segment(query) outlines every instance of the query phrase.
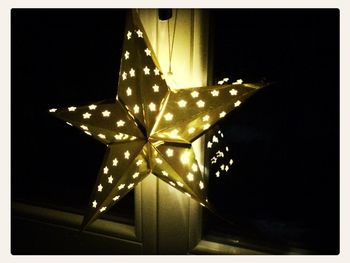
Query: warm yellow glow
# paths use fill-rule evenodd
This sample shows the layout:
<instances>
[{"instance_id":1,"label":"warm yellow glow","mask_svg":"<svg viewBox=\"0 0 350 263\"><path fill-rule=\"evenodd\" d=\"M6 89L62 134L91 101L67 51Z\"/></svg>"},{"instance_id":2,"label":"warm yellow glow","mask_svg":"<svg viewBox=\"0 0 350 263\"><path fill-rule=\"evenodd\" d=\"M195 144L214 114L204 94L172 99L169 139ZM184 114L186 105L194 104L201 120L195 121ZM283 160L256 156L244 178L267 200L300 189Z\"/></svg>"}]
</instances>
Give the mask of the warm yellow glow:
<instances>
[{"instance_id":1,"label":"warm yellow glow","mask_svg":"<svg viewBox=\"0 0 350 263\"><path fill-rule=\"evenodd\" d=\"M113 200L113 201L117 201L120 197L120 195L118 195L114 197Z\"/></svg>"},{"instance_id":2,"label":"warm yellow glow","mask_svg":"<svg viewBox=\"0 0 350 263\"><path fill-rule=\"evenodd\" d=\"M166 151L166 155L169 157L172 157L174 153L173 149L168 148Z\"/></svg>"},{"instance_id":3,"label":"warm yellow glow","mask_svg":"<svg viewBox=\"0 0 350 263\"><path fill-rule=\"evenodd\" d=\"M92 134L90 132L86 131L84 131L86 134L91 136Z\"/></svg>"},{"instance_id":4,"label":"warm yellow glow","mask_svg":"<svg viewBox=\"0 0 350 263\"><path fill-rule=\"evenodd\" d=\"M96 208L98 203L97 202L95 199L92 203L92 207L95 208Z\"/></svg>"},{"instance_id":5,"label":"warm yellow glow","mask_svg":"<svg viewBox=\"0 0 350 263\"><path fill-rule=\"evenodd\" d=\"M55 108L53 108L48 111L52 113L57 111L57 109Z\"/></svg>"},{"instance_id":6,"label":"warm yellow glow","mask_svg":"<svg viewBox=\"0 0 350 263\"><path fill-rule=\"evenodd\" d=\"M102 207L100 210L100 212L104 212L106 209L106 207Z\"/></svg>"},{"instance_id":7,"label":"warm yellow glow","mask_svg":"<svg viewBox=\"0 0 350 263\"><path fill-rule=\"evenodd\" d=\"M171 121L173 118L173 114L169 113L168 113L164 115L165 120L167 121Z\"/></svg>"},{"instance_id":8,"label":"warm yellow glow","mask_svg":"<svg viewBox=\"0 0 350 263\"><path fill-rule=\"evenodd\" d=\"M76 107L72 106L68 108L68 111L75 111L76 109Z\"/></svg>"},{"instance_id":9,"label":"warm yellow glow","mask_svg":"<svg viewBox=\"0 0 350 263\"><path fill-rule=\"evenodd\" d=\"M128 151L124 152L124 157L125 159L129 159L130 155L130 152L127 150Z\"/></svg>"},{"instance_id":10,"label":"warm yellow glow","mask_svg":"<svg viewBox=\"0 0 350 263\"><path fill-rule=\"evenodd\" d=\"M71 126L74 126L69 122L67 122L65 123Z\"/></svg>"},{"instance_id":11,"label":"warm yellow glow","mask_svg":"<svg viewBox=\"0 0 350 263\"><path fill-rule=\"evenodd\" d=\"M88 127L84 125L79 126L84 130L88 130Z\"/></svg>"},{"instance_id":12,"label":"warm yellow glow","mask_svg":"<svg viewBox=\"0 0 350 263\"><path fill-rule=\"evenodd\" d=\"M120 184L118 187L119 190L123 189L125 186L125 184Z\"/></svg>"},{"instance_id":13,"label":"warm yellow glow","mask_svg":"<svg viewBox=\"0 0 350 263\"><path fill-rule=\"evenodd\" d=\"M139 176L139 172L135 172L132 176L134 179L138 177Z\"/></svg>"},{"instance_id":14,"label":"warm yellow glow","mask_svg":"<svg viewBox=\"0 0 350 263\"><path fill-rule=\"evenodd\" d=\"M130 189L134 186L134 183L130 183L127 188Z\"/></svg>"},{"instance_id":15,"label":"warm yellow glow","mask_svg":"<svg viewBox=\"0 0 350 263\"><path fill-rule=\"evenodd\" d=\"M220 177L220 171L217 171L216 173L216 177Z\"/></svg>"},{"instance_id":16,"label":"warm yellow glow","mask_svg":"<svg viewBox=\"0 0 350 263\"><path fill-rule=\"evenodd\" d=\"M140 166L143 162L143 160L138 160L136 163L137 166Z\"/></svg>"},{"instance_id":17,"label":"warm yellow glow","mask_svg":"<svg viewBox=\"0 0 350 263\"><path fill-rule=\"evenodd\" d=\"M170 181L169 183L173 186L175 187L176 186L174 182Z\"/></svg>"},{"instance_id":18,"label":"warm yellow glow","mask_svg":"<svg viewBox=\"0 0 350 263\"><path fill-rule=\"evenodd\" d=\"M218 143L219 142L218 138L214 135L212 139L213 142Z\"/></svg>"},{"instance_id":19,"label":"warm yellow glow","mask_svg":"<svg viewBox=\"0 0 350 263\"><path fill-rule=\"evenodd\" d=\"M233 160L231 159L230 158L229 164L232 165L233 164Z\"/></svg>"},{"instance_id":20,"label":"warm yellow glow","mask_svg":"<svg viewBox=\"0 0 350 263\"><path fill-rule=\"evenodd\" d=\"M117 158L114 158L112 162L114 163L111 165L116 166L118 165L118 161Z\"/></svg>"},{"instance_id":21,"label":"warm yellow glow","mask_svg":"<svg viewBox=\"0 0 350 263\"><path fill-rule=\"evenodd\" d=\"M180 100L179 102L178 100L178 106L182 108L186 107L187 103L188 102L184 100Z\"/></svg>"},{"instance_id":22,"label":"warm yellow glow","mask_svg":"<svg viewBox=\"0 0 350 263\"><path fill-rule=\"evenodd\" d=\"M186 192L185 194L189 197L191 197L191 195L190 194Z\"/></svg>"},{"instance_id":23,"label":"warm yellow glow","mask_svg":"<svg viewBox=\"0 0 350 263\"><path fill-rule=\"evenodd\" d=\"M103 170L103 173L106 174L107 174L109 170L107 166L105 166Z\"/></svg>"},{"instance_id":24,"label":"warm yellow glow","mask_svg":"<svg viewBox=\"0 0 350 263\"><path fill-rule=\"evenodd\" d=\"M100 183L98 186L98 192L102 192L103 188L103 187Z\"/></svg>"},{"instance_id":25,"label":"warm yellow glow","mask_svg":"<svg viewBox=\"0 0 350 263\"><path fill-rule=\"evenodd\" d=\"M168 173L166 171L162 171L162 174L167 177L168 177Z\"/></svg>"}]
</instances>

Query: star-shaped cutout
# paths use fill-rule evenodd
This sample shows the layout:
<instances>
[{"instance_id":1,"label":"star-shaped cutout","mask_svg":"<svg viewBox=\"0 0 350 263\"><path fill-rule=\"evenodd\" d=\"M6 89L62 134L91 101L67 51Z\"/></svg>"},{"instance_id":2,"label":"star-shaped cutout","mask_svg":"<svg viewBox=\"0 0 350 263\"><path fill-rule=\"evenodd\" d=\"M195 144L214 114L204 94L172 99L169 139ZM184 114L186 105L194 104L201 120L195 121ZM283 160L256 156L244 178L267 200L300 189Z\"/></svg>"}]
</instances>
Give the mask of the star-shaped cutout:
<instances>
[{"instance_id":1,"label":"star-shaped cutout","mask_svg":"<svg viewBox=\"0 0 350 263\"><path fill-rule=\"evenodd\" d=\"M143 33L139 28L136 32L139 38L143 38Z\"/></svg>"},{"instance_id":2,"label":"star-shaped cutout","mask_svg":"<svg viewBox=\"0 0 350 263\"><path fill-rule=\"evenodd\" d=\"M102 116L105 117L109 117L111 113L110 111L106 110L102 112Z\"/></svg>"},{"instance_id":3,"label":"star-shaped cutout","mask_svg":"<svg viewBox=\"0 0 350 263\"><path fill-rule=\"evenodd\" d=\"M155 68L154 71L155 76L156 75L160 75L160 72L158 68Z\"/></svg>"},{"instance_id":4,"label":"star-shaped cutout","mask_svg":"<svg viewBox=\"0 0 350 263\"><path fill-rule=\"evenodd\" d=\"M143 70L145 75L149 75L150 74L150 70L146 65Z\"/></svg>"},{"instance_id":5,"label":"star-shaped cutout","mask_svg":"<svg viewBox=\"0 0 350 263\"><path fill-rule=\"evenodd\" d=\"M151 51L147 48L144 50L146 54L146 56L151 56Z\"/></svg>"},{"instance_id":6,"label":"star-shaped cutout","mask_svg":"<svg viewBox=\"0 0 350 263\"><path fill-rule=\"evenodd\" d=\"M122 60L119 78L117 96L115 101L110 103L96 103L89 106L76 107L75 111L70 111L65 108L54 111L50 110L54 115L70 123L87 134L107 145L107 151L92 196L96 207L92 207L84 217L83 228L91 223L112 206L147 176L152 173L165 182L198 202L203 206L209 207L206 192L206 181L198 165L196 157L191 144L219 120L223 112L228 113L255 92L261 86L250 84L220 85L203 87L172 90L158 72L150 75L150 69L157 69L159 64L146 37L143 38L142 26L136 13L132 13L134 17L127 20L127 33L124 39L123 54L127 51L134 55L126 60ZM87 111L98 109L102 109L102 114L92 114ZM134 69L135 77L127 79L127 73ZM148 54L140 51L150 50L152 59L148 59ZM132 38L130 32L136 32L138 37ZM235 96L231 96L233 87L236 91Z\"/></svg>"},{"instance_id":7,"label":"star-shaped cutout","mask_svg":"<svg viewBox=\"0 0 350 263\"><path fill-rule=\"evenodd\" d=\"M129 72L130 76L131 77L135 77L135 71L132 67Z\"/></svg>"},{"instance_id":8,"label":"star-shaped cutout","mask_svg":"<svg viewBox=\"0 0 350 263\"><path fill-rule=\"evenodd\" d=\"M124 56L125 60L129 59L129 56L131 54L127 51L125 51Z\"/></svg>"},{"instance_id":9,"label":"star-shaped cutout","mask_svg":"<svg viewBox=\"0 0 350 263\"><path fill-rule=\"evenodd\" d=\"M90 119L91 115L89 112L87 112L83 114L83 118L86 119Z\"/></svg>"},{"instance_id":10,"label":"star-shaped cutout","mask_svg":"<svg viewBox=\"0 0 350 263\"><path fill-rule=\"evenodd\" d=\"M128 31L127 34L127 38L128 40L131 39L132 35L132 32Z\"/></svg>"}]
</instances>

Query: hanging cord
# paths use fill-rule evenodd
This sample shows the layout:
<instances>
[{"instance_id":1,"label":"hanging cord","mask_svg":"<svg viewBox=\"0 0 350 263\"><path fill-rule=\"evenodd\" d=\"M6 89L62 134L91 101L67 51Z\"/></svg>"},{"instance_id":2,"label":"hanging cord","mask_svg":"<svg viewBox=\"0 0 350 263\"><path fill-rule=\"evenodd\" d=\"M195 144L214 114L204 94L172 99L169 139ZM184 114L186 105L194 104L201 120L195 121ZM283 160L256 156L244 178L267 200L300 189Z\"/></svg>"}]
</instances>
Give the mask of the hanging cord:
<instances>
[{"instance_id":1,"label":"hanging cord","mask_svg":"<svg viewBox=\"0 0 350 263\"><path fill-rule=\"evenodd\" d=\"M171 65L172 61L172 57L174 45L175 36L177 20L177 8L175 12L175 17L173 31L172 42L170 45L170 18L168 21L168 35L169 53L169 65L168 74L173 75Z\"/></svg>"}]
</instances>

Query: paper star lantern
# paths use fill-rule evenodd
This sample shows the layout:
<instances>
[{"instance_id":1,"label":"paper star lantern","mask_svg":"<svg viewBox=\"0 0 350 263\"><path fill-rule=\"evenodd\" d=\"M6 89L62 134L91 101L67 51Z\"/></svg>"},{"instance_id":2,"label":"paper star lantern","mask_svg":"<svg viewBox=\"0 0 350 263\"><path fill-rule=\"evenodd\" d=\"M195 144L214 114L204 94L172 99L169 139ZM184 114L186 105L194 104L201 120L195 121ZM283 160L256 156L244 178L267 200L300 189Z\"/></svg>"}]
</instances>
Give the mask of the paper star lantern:
<instances>
[{"instance_id":1,"label":"paper star lantern","mask_svg":"<svg viewBox=\"0 0 350 263\"><path fill-rule=\"evenodd\" d=\"M259 87L251 84L238 83L230 85L223 85L173 90L168 87L146 34L136 13L132 13L127 20L116 100L111 103L97 103L85 106L70 106L64 109L53 109L49 111L69 124L80 129L86 134L98 140L107 145L107 151L94 188L90 204L90 208L83 221L83 227L87 226L105 212L132 189L149 174L153 174L165 182L197 201L203 206L209 206L206 194L206 184L192 148L192 143L221 118L238 106Z\"/></svg>"}]
</instances>

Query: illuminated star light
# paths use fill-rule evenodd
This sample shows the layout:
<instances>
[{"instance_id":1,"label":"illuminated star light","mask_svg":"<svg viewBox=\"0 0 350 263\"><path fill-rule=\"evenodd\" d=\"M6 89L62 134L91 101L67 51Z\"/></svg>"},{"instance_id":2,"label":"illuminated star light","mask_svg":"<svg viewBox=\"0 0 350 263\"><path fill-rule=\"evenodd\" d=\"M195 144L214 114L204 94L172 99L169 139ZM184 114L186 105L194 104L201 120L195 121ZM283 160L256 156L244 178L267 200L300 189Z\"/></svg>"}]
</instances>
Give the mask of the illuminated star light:
<instances>
[{"instance_id":1,"label":"illuminated star light","mask_svg":"<svg viewBox=\"0 0 350 263\"><path fill-rule=\"evenodd\" d=\"M135 77L135 71L132 67L129 72L130 76L131 77Z\"/></svg>"},{"instance_id":2,"label":"illuminated star light","mask_svg":"<svg viewBox=\"0 0 350 263\"><path fill-rule=\"evenodd\" d=\"M125 59L125 60L129 59L129 56L130 54L127 50L124 55Z\"/></svg>"},{"instance_id":3,"label":"illuminated star light","mask_svg":"<svg viewBox=\"0 0 350 263\"><path fill-rule=\"evenodd\" d=\"M147 48L144 50L146 54L146 56L151 56L151 51Z\"/></svg>"},{"instance_id":4,"label":"illuminated star light","mask_svg":"<svg viewBox=\"0 0 350 263\"><path fill-rule=\"evenodd\" d=\"M150 74L150 70L146 65L143 69L145 75L149 75Z\"/></svg>"},{"instance_id":5,"label":"illuminated star light","mask_svg":"<svg viewBox=\"0 0 350 263\"><path fill-rule=\"evenodd\" d=\"M106 110L102 112L103 117L109 117L111 113L110 111Z\"/></svg>"},{"instance_id":6,"label":"illuminated star light","mask_svg":"<svg viewBox=\"0 0 350 263\"><path fill-rule=\"evenodd\" d=\"M89 106L90 111L91 110L95 110L97 107L97 105L92 104L90 105Z\"/></svg>"},{"instance_id":7,"label":"illuminated star light","mask_svg":"<svg viewBox=\"0 0 350 263\"><path fill-rule=\"evenodd\" d=\"M160 72L158 68L155 68L154 71L155 76L156 75L160 75Z\"/></svg>"},{"instance_id":8,"label":"illuminated star light","mask_svg":"<svg viewBox=\"0 0 350 263\"><path fill-rule=\"evenodd\" d=\"M90 119L91 115L91 114L87 112L83 114L83 118L86 119Z\"/></svg>"},{"instance_id":9,"label":"illuminated star light","mask_svg":"<svg viewBox=\"0 0 350 263\"><path fill-rule=\"evenodd\" d=\"M131 39L132 35L132 32L128 31L127 34L127 38L128 40Z\"/></svg>"},{"instance_id":10,"label":"illuminated star light","mask_svg":"<svg viewBox=\"0 0 350 263\"><path fill-rule=\"evenodd\" d=\"M75 111L76 109L76 107L72 106L68 108L68 111Z\"/></svg>"},{"instance_id":11,"label":"illuminated star light","mask_svg":"<svg viewBox=\"0 0 350 263\"><path fill-rule=\"evenodd\" d=\"M156 85L152 85L154 86L152 87L154 92L159 92L159 86L155 84Z\"/></svg>"},{"instance_id":12,"label":"illuminated star light","mask_svg":"<svg viewBox=\"0 0 350 263\"><path fill-rule=\"evenodd\" d=\"M139 38L143 38L143 34L141 30L139 28L136 32Z\"/></svg>"}]
</instances>

